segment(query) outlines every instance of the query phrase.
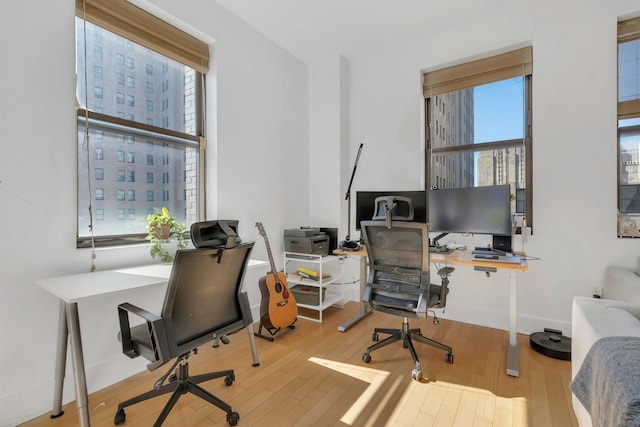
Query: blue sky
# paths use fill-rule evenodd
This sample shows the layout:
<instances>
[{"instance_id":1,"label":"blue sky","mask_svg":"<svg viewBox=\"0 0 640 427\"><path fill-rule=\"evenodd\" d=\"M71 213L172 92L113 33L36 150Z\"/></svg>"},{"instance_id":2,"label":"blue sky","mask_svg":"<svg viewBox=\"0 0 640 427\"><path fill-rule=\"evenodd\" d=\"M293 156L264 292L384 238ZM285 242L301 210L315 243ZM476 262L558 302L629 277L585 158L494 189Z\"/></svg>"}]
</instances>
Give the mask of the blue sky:
<instances>
[{"instance_id":1,"label":"blue sky","mask_svg":"<svg viewBox=\"0 0 640 427\"><path fill-rule=\"evenodd\" d=\"M474 114L475 118L474 125L475 136L474 143L523 138L523 99L524 95L523 76L511 79L474 87Z\"/></svg>"}]
</instances>

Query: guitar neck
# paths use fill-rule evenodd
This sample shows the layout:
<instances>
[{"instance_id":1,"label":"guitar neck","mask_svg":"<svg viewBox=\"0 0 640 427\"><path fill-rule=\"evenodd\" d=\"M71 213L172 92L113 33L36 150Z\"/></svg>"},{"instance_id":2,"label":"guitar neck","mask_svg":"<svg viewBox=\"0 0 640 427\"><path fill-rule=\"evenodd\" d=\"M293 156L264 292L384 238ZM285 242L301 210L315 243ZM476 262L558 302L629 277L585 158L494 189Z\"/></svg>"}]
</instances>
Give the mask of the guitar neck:
<instances>
[{"instance_id":1,"label":"guitar neck","mask_svg":"<svg viewBox=\"0 0 640 427\"><path fill-rule=\"evenodd\" d=\"M256 224L256 228L257 227L265 242L265 244L271 268L271 273L276 277L277 270L275 264L271 250L268 238L261 222L257 223Z\"/></svg>"}]
</instances>

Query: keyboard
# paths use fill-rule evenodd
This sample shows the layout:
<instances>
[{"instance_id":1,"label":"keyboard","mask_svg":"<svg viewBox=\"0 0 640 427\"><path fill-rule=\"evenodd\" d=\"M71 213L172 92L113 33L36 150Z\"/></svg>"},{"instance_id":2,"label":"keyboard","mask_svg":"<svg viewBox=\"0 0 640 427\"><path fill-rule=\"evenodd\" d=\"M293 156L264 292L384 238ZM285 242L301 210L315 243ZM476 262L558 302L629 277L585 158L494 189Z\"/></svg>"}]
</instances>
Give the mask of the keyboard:
<instances>
[{"instance_id":1,"label":"keyboard","mask_svg":"<svg viewBox=\"0 0 640 427\"><path fill-rule=\"evenodd\" d=\"M448 254L452 253L456 250L445 246L429 246L429 253Z\"/></svg>"}]
</instances>

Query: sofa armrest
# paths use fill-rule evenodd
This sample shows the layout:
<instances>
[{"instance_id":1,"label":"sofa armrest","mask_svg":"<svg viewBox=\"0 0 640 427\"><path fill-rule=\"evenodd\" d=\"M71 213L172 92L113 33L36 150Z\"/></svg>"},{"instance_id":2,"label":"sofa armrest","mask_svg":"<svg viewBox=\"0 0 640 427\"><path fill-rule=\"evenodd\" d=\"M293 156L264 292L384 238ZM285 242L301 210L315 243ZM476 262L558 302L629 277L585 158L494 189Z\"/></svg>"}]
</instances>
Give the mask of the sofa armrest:
<instances>
[{"instance_id":1,"label":"sofa armrest","mask_svg":"<svg viewBox=\"0 0 640 427\"><path fill-rule=\"evenodd\" d=\"M586 297L574 297L572 307L572 379L582 363L589 349L598 339L608 336L640 336L640 304L636 304L620 301L597 299Z\"/></svg>"},{"instance_id":2,"label":"sofa armrest","mask_svg":"<svg viewBox=\"0 0 640 427\"><path fill-rule=\"evenodd\" d=\"M604 298L630 302L634 302L640 304L640 276L634 271L628 268L619 266L610 266L605 269L604 279L603 294Z\"/></svg>"}]
</instances>

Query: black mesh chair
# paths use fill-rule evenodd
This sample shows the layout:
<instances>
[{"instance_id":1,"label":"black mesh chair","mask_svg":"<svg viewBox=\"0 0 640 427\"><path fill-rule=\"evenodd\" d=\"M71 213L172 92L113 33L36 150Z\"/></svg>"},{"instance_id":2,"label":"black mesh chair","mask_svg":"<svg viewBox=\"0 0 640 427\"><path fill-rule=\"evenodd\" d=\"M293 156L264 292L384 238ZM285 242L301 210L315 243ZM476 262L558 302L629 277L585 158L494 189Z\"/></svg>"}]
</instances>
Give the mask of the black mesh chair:
<instances>
[{"instance_id":1,"label":"black mesh chair","mask_svg":"<svg viewBox=\"0 0 640 427\"><path fill-rule=\"evenodd\" d=\"M229 386L235 381L234 370L226 370L194 376L189 375L187 359L201 345L211 341L218 337L233 333L251 325L252 319L247 294L241 291L242 282L253 246L251 242L228 248L181 250L176 253L161 314L154 314L128 303L120 304L118 308L123 353L131 358L142 356L151 362L146 367L152 371L173 360L172 366L154 385L152 390L120 403L114 419L114 424L123 424L126 416L123 408L165 394L172 393L153 426L160 426L182 394L192 393L225 411L229 425L236 425L239 419L239 413L232 411L232 407L197 384L217 378L224 378L225 384ZM145 320L132 328L129 322L133 314Z\"/></svg>"},{"instance_id":2,"label":"black mesh chair","mask_svg":"<svg viewBox=\"0 0 640 427\"><path fill-rule=\"evenodd\" d=\"M447 351L445 360L449 363L453 363L452 348L421 335L420 329L411 329L407 318L426 319L428 310L434 313L434 325L439 323L432 308L445 308L448 290L449 276L454 269L446 266L438 271L441 278L441 285L430 283L428 228L427 224L395 221L362 221L361 228L369 260L369 274L363 298L374 310L403 317L402 329L375 328L372 338L376 343L368 347L362 357L364 362L370 363L372 351L401 340L404 347L409 349L415 365L412 375L413 379L420 381L422 377L421 365L413 344L414 340ZM380 333L390 334L382 341L378 341Z\"/></svg>"}]
</instances>

